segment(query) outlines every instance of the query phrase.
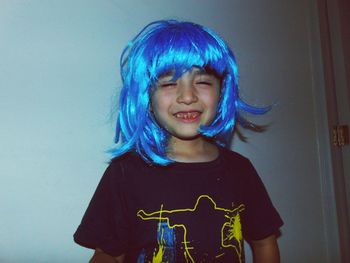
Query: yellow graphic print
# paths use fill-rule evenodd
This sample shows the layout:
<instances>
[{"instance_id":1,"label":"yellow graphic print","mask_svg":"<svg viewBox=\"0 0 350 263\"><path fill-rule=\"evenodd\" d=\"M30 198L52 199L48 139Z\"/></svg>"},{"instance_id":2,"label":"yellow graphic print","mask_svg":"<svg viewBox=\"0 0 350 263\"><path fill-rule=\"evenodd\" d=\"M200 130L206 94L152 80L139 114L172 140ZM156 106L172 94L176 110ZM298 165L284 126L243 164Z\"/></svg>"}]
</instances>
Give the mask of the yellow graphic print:
<instances>
[{"instance_id":1,"label":"yellow graphic print","mask_svg":"<svg viewBox=\"0 0 350 263\"><path fill-rule=\"evenodd\" d=\"M240 218L240 214L244 209L244 204L232 209L227 209L218 207L215 201L209 195L199 195L193 208L189 208L169 210L163 210L163 204L159 211L148 213L143 210L137 211L137 216L143 220L159 220L158 231L160 231L159 227L163 221L169 229L179 228L183 229L183 234L182 241L184 248L184 255L188 263L189 262L196 262L195 257L192 251L196 250L188 239L188 230L186 225L182 223L176 223L172 222L172 217L176 214L184 214L190 215L194 214L203 208L210 209L211 213L215 212L215 215L222 217L223 224L221 228L220 238L221 248L231 248L239 259L239 262L243 262L242 257L242 239L243 241ZM153 262L163 262L164 244L161 239L158 243L159 248L153 255ZM225 250L222 250L222 253L218 253L214 258L219 258L225 255ZM208 227L210 227L210 222L208 222ZM161 232L161 237L163 236L163 232Z\"/></svg>"},{"instance_id":2,"label":"yellow graphic print","mask_svg":"<svg viewBox=\"0 0 350 263\"><path fill-rule=\"evenodd\" d=\"M155 251L153 255L152 263L157 263L162 262L162 261L164 254L165 249L163 236L164 234L164 230L165 229L161 228L161 224L159 222L157 233L161 232L161 236L159 241L158 239L158 251ZM163 205L161 205L160 215L160 219L162 217L161 214L162 209Z\"/></svg>"},{"instance_id":3,"label":"yellow graphic print","mask_svg":"<svg viewBox=\"0 0 350 263\"><path fill-rule=\"evenodd\" d=\"M159 243L159 247L157 252L154 252L153 259L152 258L152 263L157 263L162 262L163 257L164 253L164 245L160 244Z\"/></svg>"}]
</instances>

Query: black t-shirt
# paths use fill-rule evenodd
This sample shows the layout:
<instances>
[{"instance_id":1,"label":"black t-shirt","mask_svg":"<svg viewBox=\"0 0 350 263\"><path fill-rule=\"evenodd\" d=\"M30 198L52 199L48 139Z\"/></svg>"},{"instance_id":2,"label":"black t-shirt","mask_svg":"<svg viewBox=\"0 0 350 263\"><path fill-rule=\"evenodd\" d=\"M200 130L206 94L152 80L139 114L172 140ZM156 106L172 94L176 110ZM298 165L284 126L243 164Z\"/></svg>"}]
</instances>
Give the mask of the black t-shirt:
<instances>
[{"instance_id":1,"label":"black t-shirt","mask_svg":"<svg viewBox=\"0 0 350 263\"><path fill-rule=\"evenodd\" d=\"M244 262L243 239L252 240L262 239L276 232L283 223L279 215L273 206L261 181L249 160L234 152L220 147L219 156L215 161L200 163L174 163L165 167L146 164L135 152L126 154L113 160L105 172L99 184L79 227L74 235L75 242L89 248L99 248L112 256L126 254L126 262Z\"/></svg>"}]
</instances>

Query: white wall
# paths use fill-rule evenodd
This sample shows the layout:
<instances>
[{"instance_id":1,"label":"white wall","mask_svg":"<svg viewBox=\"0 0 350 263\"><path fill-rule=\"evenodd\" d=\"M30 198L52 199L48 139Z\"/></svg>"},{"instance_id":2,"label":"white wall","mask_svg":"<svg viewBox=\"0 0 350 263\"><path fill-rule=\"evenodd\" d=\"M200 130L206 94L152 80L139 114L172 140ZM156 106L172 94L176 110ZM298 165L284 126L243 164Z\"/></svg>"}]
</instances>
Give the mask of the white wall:
<instances>
[{"instance_id":1,"label":"white wall","mask_svg":"<svg viewBox=\"0 0 350 263\"><path fill-rule=\"evenodd\" d=\"M319 168L313 92L313 76L310 46L310 8L306 1L290 1L267 0L263 1L159 0L154 1L136 0L125 1L111 0L41 1L0 0L0 177L0 262L10 263L15 262L87 262L92 252L73 244L72 235L77 227L109 157L104 151L112 146L114 124L111 114L120 80L118 74L118 60L122 49L129 39L147 23L157 19L168 18L188 19L211 27L220 33L232 46L236 54L240 68L242 94L250 103L261 104L279 103L271 113L256 121L270 124L268 131L261 134L246 132L250 143L234 142L234 149L248 156L255 164L285 222L279 242L284 263L337 262L327 260L327 253Z\"/></svg>"}]
</instances>

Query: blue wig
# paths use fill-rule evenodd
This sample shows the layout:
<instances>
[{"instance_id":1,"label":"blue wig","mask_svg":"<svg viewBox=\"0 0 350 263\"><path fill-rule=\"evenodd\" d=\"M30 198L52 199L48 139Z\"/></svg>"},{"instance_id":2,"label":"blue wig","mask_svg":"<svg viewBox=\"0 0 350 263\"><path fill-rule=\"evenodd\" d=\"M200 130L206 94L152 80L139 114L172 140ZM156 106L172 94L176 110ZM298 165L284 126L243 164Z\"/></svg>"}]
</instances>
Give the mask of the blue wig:
<instances>
[{"instance_id":1,"label":"blue wig","mask_svg":"<svg viewBox=\"0 0 350 263\"><path fill-rule=\"evenodd\" d=\"M126 152L135 150L148 162L161 165L166 165L172 162L166 155L169 136L166 130L158 125L150 109L150 98L152 90L160 76L165 73L174 72L174 78L178 78L185 72L190 70L195 66L214 73L221 81L221 91L216 116L210 125L200 127L199 132L204 136L220 145L229 147L234 130L235 121L245 120L240 115L241 111L257 114L262 114L269 110L269 107L259 108L251 106L241 100L238 93L238 74L236 61L233 53L226 43L219 36L209 29L200 25L189 22L181 22L174 20L163 20L151 23L144 28L125 48L120 58L121 74L123 84L120 95L119 112L116 129L116 143L121 143L117 149L113 152L114 156L118 156Z\"/></svg>"}]
</instances>

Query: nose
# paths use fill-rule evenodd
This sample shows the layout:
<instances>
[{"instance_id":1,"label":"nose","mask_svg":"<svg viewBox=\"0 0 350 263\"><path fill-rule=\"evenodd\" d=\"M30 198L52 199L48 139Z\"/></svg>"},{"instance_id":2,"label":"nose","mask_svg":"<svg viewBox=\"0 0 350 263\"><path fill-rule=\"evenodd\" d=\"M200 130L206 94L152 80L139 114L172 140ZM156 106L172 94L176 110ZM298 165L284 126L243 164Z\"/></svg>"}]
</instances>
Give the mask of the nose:
<instances>
[{"instance_id":1,"label":"nose","mask_svg":"<svg viewBox=\"0 0 350 263\"><path fill-rule=\"evenodd\" d=\"M178 103L189 105L198 101L198 99L195 88L192 83L181 83L179 86L177 100Z\"/></svg>"}]
</instances>

